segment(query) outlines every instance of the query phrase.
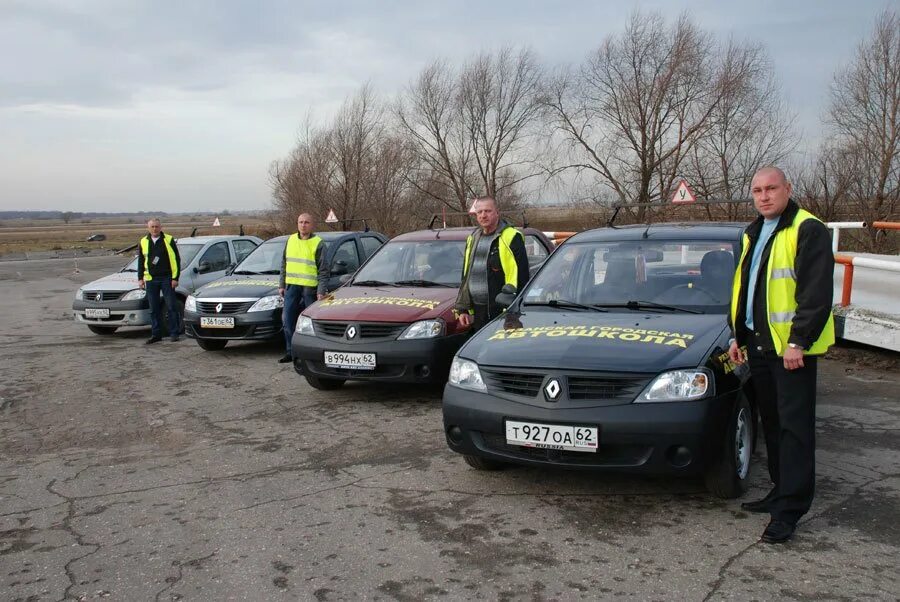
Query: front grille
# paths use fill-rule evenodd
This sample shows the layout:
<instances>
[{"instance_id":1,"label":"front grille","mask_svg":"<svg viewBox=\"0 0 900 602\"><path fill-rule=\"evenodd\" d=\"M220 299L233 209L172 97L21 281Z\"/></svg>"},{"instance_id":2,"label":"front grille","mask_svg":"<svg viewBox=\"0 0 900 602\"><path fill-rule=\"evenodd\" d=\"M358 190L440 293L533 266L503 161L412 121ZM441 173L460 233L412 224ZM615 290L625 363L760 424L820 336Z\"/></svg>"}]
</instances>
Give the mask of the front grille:
<instances>
[{"instance_id":1,"label":"front grille","mask_svg":"<svg viewBox=\"0 0 900 602\"><path fill-rule=\"evenodd\" d=\"M228 302L206 301L198 301L197 305L199 313L204 314L234 314L245 313L254 303L253 301L247 302ZM221 304L221 311L217 312L216 307Z\"/></svg>"},{"instance_id":2,"label":"front grille","mask_svg":"<svg viewBox=\"0 0 900 602\"><path fill-rule=\"evenodd\" d=\"M603 375L605 376L567 376L569 399L578 400L602 400L617 399L631 402L643 389L650 380L646 377L620 377Z\"/></svg>"},{"instance_id":3,"label":"front grille","mask_svg":"<svg viewBox=\"0 0 900 602\"><path fill-rule=\"evenodd\" d=\"M535 397L538 393L546 374L503 371L494 369L488 369L482 368L481 373L489 390L493 392L497 391L501 391L512 394L528 397Z\"/></svg>"},{"instance_id":4,"label":"front grille","mask_svg":"<svg viewBox=\"0 0 900 602\"><path fill-rule=\"evenodd\" d=\"M375 322L367 323L320 321L313 322L316 333L321 336L340 338L344 337L346 330L351 324L357 326L359 330L358 338L396 338L408 327L408 323L397 323Z\"/></svg>"},{"instance_id":5,"label":"front grille","mask_svg":"<svg viewBox=\"0 0 900 602\"><path fill-rule=\"evenodd\" d=\"M84 295L84 300L98 302L97 295L100 294L101 298L99 301L114 301L119 299L126 292L122 291L86 291L82 294Z\"/></svg>"}]
</instances>

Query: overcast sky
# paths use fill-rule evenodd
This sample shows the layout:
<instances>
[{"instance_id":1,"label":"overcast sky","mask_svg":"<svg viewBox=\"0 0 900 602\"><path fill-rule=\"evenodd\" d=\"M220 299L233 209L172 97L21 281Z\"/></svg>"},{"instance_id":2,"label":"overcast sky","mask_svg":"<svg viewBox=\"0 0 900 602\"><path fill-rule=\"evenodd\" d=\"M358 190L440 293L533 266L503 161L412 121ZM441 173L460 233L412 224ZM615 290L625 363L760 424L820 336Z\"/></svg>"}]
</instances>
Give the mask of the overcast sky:
<instances>
[{"instance_id":1,"label":"overcast sky","mask_svg":"<svg viewBox=\"0 0 900 602\"><path fill-rule=\"evenodd\" d=\"M0 0L0 210L171 211L261 209L269 207L268 164L290 152L306 114L326 121L346 97L367 81L388 98L408 83L427 62L439 56L458 63L474 53L510 44L530 45L548 66L579 62L609 34L621 32L632 9L657 10L671 18L685 9L700 26L718 35L758 41L767 48L808 149L815 146L833 72L850 59L857 43L868 35L877 14L886 7L898 8L898 0L828 0L731 2L720 0L518 2L459 1L265 1Z\"/></svg>"}]
</instances>

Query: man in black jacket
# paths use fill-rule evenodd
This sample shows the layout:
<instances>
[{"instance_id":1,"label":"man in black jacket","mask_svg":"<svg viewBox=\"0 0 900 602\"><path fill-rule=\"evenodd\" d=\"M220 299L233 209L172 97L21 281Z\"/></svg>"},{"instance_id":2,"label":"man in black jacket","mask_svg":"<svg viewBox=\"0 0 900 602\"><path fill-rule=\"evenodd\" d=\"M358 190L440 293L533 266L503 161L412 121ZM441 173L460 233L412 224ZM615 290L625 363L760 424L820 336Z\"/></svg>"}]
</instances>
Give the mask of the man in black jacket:
<instances>
[{"instance_id":1,"label":"man in black jacket","mask_svg":"<svg viewBox=\"0 0 900 602\"><path fill-rule=\"evenodd\" d=\"M781 543L792 537L798 521L810 508L814 494L815 476L815 407L817 356L823 354L834 341L832 306L834 260L828 231L824 224L790 199L792 187L781 170L775 167L763 167L755 175L750 186L755 206L760 215L745 231L740 262L735 276L730 316L733 338L729 347L729 358L738 365L745 360L739 346L746 345L754 397L762 419L767 451L769 473L775 487L762 499L741 504L745 510L771 514L771 520L760 539L767 543Z\"/></svg>"},{"instance_id":2,"label":"man in black jacket","mask_svg":"<svg viewBox=\"0 0 900 602\"><path fill-rule=\"evenodd\" d=\"M465 327L472 325L476 331L501 313L503 308L496 304L495 298L505 284L510 284L518 291L529 281L529 266L523 235L501 219L496 201L491 197L481 197L474 202L476 218L479 226L467 239L465 251L463 275L455 308L459 315L459 323Z\"/></svg>"},{"instance_id":3,"label":"man in black jacket","mask_svg":"<svg viewBox=\"0 0 900 602\"><path fill-rule=\"evenodd\" d=\"M139 240L138 271L140 288L145 289L151 313L151 338L145 342L150 345L161 340L161 297L165 302L168 312L168 329L172 342L178 341L181 328L181 318L175 296L175 292L180 274L180 257L175 240L172 236L162 232L160 220L155 217L147 221L148 235Z\"/></svg>"}]
</instances>

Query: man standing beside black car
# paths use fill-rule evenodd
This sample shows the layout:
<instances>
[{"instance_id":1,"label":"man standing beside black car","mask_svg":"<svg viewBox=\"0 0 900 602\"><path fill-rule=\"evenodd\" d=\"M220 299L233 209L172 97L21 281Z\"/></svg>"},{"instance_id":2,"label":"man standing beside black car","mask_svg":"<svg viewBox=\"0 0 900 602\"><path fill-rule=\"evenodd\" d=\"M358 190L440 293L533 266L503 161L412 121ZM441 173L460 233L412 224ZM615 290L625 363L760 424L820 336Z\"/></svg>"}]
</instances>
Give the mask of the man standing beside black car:
<instances>
[{"instance_id":1,"label":"man standing beside black car","mask_svg":"<svg viewBox=\"0 0 900 602\"><path fill-rule=\"evenodd\" d=\"M178 341L181 330L181 317L178 312L175 294L180 273L180 258L175 239L162 231L160 219L153 218L147 221L148 235L139 240L138 271L140 288L144 289L149 303L151 318L151 338L145 342L151 344L161 341L161 296L164 301L168 312L168 329L172 342Z\"/></svg>"},{"instance_id":2,"label":"man standing beside black car","mask_svg":"<svg viewBox=\"0 0 900 602\"><path fill-rule=\"evenodd\" d=\"M501 313L503 308L496 304L495 298L504 285L510 285L518 291L529 281L529 267L523 234L502 220L496 201L491 197L482 197L475 200L474 208L479 228L469 235L466 242L462 280L455 308L459 314L459 323L465 327L472 325L474 330L478 330Z\"/></svg>"},{"instance_id":3,"label":"man standing beside black car","mask_svg":"<svg viewBox=\"0 0 900 602\"><path fill-rule=\"evenodd\" d=\"M760 539L766 543L782 543L792 538L798 521L809 509L813 500L815 483L815 416L817 356L824 354L834 342L832 307L834 261L829 233L825 225L813 215L799 207L790 197L792 188L781 169L770 166L759 169L752 179L751 192L759 217L747 227L743 235L741 258L735 275L729 319L734 337L729 346L729 357L736 365L745 361L739 347L746 344L751 383L762 420L766 443L769 473L775 487L762 499L741 504L744 510L770 514L771 519Z\"/></svg>"}]
</instances>

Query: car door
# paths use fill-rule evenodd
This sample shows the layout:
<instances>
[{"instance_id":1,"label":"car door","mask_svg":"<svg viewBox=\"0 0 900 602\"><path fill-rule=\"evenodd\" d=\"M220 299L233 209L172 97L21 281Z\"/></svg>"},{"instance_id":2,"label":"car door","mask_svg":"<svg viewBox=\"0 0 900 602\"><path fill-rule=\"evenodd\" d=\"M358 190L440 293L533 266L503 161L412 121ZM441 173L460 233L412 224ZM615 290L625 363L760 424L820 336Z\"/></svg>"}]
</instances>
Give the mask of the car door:
<instances>
[{"instance_id":1,"label":"car door","mask_svg":"<svg viewBox=\"0 0 900 602\"><path fill-rule=\"evenodd\" d=\"M346 274L352 274L360 267L360 254L357 242L356 237L351 237L337 242L330 264L330 274L326 286L327 291L331 291L337 288L341 285L341 277Z\"/></svg>"},{"instance_id":2,"label":"car door","mask_svg":"<svg viewBox=\"0 0 900 602\"><path fill-rule=\"evenodd\" d=\"M228 241L221 241L209 245L202 253L197 263L193 269L194 277L193 286L195 290L201 286L224 276L231 263L231 255L229 249Z\"/></svg>"},{"instance_id":3,"label":"car door","mask_svg":"<svg viewBox=\"0 0 900 602\"><path fill-rule=\"evenodd\" d=\"M233 264L236 265L239 263L257 247L257 243L250 239L232 239L233 255Z\"/></svg>"},{"instance_id":4,"label":"car door","mask_svg":"<svg viewBox=\"0 0 900 602\"><path fill-rule=\"evenodd\" d=\"M360 238L364 260L367 259L384 244L382 240L373 235L362 235Z\"/></svg>"}]
</instances>

